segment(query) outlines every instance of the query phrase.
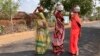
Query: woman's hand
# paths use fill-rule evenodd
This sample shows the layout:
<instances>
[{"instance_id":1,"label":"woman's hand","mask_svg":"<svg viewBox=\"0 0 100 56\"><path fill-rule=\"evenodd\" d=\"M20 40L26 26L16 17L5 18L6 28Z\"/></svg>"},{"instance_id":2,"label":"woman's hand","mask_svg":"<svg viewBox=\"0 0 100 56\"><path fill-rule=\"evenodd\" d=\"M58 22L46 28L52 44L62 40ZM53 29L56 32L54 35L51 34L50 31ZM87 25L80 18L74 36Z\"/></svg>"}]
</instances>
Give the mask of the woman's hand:
<instances>
[{"instance_id":1,"label":"woman's hand","mask_svg":"<svg viewBox=\"0 0 100 56\"><path fill-rule=\"evenodd\" d=\"M64 25L64 21L63 23L59 18L57 20L63 25Z\"/></svg>"}]
</instances>

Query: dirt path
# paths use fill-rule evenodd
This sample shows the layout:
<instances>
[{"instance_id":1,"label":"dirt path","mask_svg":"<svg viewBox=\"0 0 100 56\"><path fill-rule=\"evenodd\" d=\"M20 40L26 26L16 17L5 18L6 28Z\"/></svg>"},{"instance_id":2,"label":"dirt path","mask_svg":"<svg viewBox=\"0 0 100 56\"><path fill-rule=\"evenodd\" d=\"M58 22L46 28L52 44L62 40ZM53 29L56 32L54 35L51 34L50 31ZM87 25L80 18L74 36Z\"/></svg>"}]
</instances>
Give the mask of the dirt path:
<instances>
[{"instance_id":1,"label":"dirt path","mask_svg":"<svg viewBox=\"0 0 100 56\"><path fill-rule=\"evenodd\" d=\"M34 37L35 37L35 31L27 31L25 32L17 33L4 35L0 36L0 47L13 43L17 41L18 41L31 38Z\"/></svg>"}]
</instances>

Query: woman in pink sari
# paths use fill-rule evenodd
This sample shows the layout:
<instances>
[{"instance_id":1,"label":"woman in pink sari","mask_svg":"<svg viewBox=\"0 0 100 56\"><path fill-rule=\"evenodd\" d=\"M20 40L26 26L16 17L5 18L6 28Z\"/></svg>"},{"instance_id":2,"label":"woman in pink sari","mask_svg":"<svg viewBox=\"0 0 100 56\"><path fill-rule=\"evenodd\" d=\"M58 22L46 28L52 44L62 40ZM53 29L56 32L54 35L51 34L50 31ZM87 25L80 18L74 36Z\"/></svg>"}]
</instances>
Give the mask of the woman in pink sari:
<instances>
[{"instance_id":1,"label":"woman in pink sari","mask_svg":"<svg viewBox=\"0 0 100 56\"><path fill-rule=\"evenodd\" d=\"M71 28L70 41L70 47L69 45L70 49L70 53L73 55L79 55L78 41L80 36L81 26L81 21L79 15L80 8L77 4L73 9L73 11L71 13Z\"/></svg>"},{"instance_id":2,"label":"woman in pink sari","mask_svg":"<svg viewBox=\"0 0 100 56\"><path fill-rule=\"evenodd\" d=\"M53 51L56 55L60 55L64 50L63 44L64 42L64 20L62 12L63 8L62 4L58 3L60 4L57 4L56 11L54 11L54 14L56 18L55 29L53 37L52 47L53 45Z\"/></svg>"}]
</instances>

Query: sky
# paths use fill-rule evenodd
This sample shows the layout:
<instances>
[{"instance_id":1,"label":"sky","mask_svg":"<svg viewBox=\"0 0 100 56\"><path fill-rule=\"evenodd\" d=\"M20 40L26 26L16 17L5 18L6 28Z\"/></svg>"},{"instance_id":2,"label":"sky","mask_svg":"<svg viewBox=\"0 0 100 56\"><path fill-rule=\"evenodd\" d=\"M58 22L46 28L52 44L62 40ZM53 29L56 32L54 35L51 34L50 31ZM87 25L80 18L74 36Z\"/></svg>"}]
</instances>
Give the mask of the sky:
<instances>
[{"instance_id":1,"label":"sky","mask_svg":"<svg viewBox=\"0 0 100 56\"><path fill-rule=\"evenodd\" d=\"M100 2L98 1L96 1L96 6L100 6Z\"/></svg>"},{"instance_id":2,"label":"sky","mask_svg":"<svg viewBox=\"0 0 100 56\"><path fill-rule=\"evenodd\" d=\"M19 0L20 1L18 11L23 11L29 13L31 13L35 10L39 3L39 0ZM14 2L17 2L18 0L14 0Z\"/></svg>"},{"instance_id":3,"label":"sky","mask_svg":"<svg viewBox=\"0 0 100 56\"><path fill-rule=\"evenodd\" d=\"M40 0L20 0L20 4L19 2L20 5L18 11L23 11L28 13L32 13L39 3ZM96 1L96 6L100 6L100 2ZM12 1L17 2L19 0L14 0Z\"/></svg>"}]
</instances>

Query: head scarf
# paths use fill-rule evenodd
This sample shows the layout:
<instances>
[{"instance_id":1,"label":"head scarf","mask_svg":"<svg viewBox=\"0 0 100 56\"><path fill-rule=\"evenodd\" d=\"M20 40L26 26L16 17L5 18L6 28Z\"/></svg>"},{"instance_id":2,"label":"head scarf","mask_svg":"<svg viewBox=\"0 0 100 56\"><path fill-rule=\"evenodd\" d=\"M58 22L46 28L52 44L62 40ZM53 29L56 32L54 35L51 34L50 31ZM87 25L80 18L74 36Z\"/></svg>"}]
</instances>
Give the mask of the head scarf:
<instances>
[{"instance_id":1,"label":"head scarf","mask_svg":"<svg viewBox=\"0 0 100 56\"><path fill-rule=\"evenodd\" d=\"M56 8L59 12L60 11L64 10L64 6L59 2L58 1Z\"/></svg>"}]
</instances>

